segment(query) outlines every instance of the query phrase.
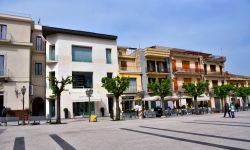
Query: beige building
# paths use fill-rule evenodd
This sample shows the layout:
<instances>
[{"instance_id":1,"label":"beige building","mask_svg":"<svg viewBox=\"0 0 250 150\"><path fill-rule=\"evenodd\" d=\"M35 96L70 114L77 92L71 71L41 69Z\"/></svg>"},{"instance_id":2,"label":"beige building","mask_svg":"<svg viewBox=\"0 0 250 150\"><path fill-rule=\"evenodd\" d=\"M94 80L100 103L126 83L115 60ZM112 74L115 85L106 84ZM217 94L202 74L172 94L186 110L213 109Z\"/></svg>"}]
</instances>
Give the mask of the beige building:
<instances>
[{"instance_id":1,"label":"beige building","mask_svg":"<svg viewBox=\"0 0 250 150\"><path fill-rule=\"evenodd\" d=\"M46 63L45 44L46 44L45 40L42 35L42 26L38 25L34 25L34 26L31 33L33 46L31 50L31 54L30 73L31 77L30 84L31 82L30 91L30 109L33 115L38 116L45 115L46 105L45 107L46 93Z\"/></svg>"},{"instance_id":2,"label":"beige building","mask_svg":"<svg viewBox=\"0 0 250 150\"><path fill-rule=\"evenodd\" d=\"M24 109L29 109L29 95L30 89L29 91L30 79L30 60L32 44L30 38L31 40L31 33L33 25L32 19L28 17L24 17L2 14L0 14L0 110L4 106L13 110L23 110L23 98L21 90L23 86L27 89L24 95Z\"/></svg>"}]
</instances>

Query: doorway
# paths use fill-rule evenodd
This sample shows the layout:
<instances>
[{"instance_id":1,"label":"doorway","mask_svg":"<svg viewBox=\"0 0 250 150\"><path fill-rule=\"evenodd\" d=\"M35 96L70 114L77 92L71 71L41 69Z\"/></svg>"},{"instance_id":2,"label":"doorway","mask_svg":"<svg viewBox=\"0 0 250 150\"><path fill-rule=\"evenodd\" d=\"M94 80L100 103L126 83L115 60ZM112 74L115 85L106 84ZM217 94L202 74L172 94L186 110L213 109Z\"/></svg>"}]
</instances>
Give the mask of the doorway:
<instances>
[{"instance_id":1,"label":"doorway","mask_svg":"<svg viewBox=\"0 0 250 150\"><path fill-rule=\"evenodd\" d=\"M55 117L55 99L50 99L49 102L49 113L50 117Z\"/></svg>"},{"instance_id":2,"label":"doorway","mask_svg":"<svg viewBox=\"0 0 250 150\"><path fill-rule=\"evenodd\" d=\"M33 101L32 106L32 116L44 116L45 114L45 103L43 99L39 97L37 99L36 97Z\"/></svg>"},{"instance_id":3,"label":"doorway","mask_svg":"<svg viewBox=\"0 0 250 150\"><path fill-rule=\"evenodd\" d=\"M0 94L0 116L2 116L2 112L1 114L4 104L4 96Z\"/></svg>"}]
</instances>

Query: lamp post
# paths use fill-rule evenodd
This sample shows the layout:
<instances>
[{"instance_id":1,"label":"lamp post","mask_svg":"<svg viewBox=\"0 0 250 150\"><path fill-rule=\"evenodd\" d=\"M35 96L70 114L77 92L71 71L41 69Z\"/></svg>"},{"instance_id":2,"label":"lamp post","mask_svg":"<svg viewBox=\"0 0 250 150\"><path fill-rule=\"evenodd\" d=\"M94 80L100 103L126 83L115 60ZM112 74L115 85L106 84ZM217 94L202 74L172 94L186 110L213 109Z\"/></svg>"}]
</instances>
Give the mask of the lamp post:
<instances>
[{"instance_id":1,"label":"lamp post","mask_svg":"<svg viewBox=\"0 0 250 150\"><path fill-rule=\"evenodd\" d=\"M24 96L26 91L26 87L24 85L21 90L21 92L23 96L23 119L22 117L23 121L23 125L25 125L24 111Z\"/></svg>"},{"instance_id":2,"label":"lamp post","mask_svg":"<svg viewBox=\"0 0 250 150\"><path fill-rule=\"evenodd\" d=\"M143 91L138 91L137 95L138 93L138 95L141 99L143 105L142 108L142 112L139 113L142 115L139 115L139 118L142 118L140 119L144 118L144 113L145 101L142 101L143 97L144 99L145 91L141 90Z\"/></svg>"},{"instance_id":3,"label":"lamp post","mask_svg":"<svg viewBox=\"0 0 250 150\"><path fill-rule=\"evenodd\" d=\"M90 97L92 96L93 92L93 90L91 89L87 89L86 92L87 97L88 95L89 101L88 107L89 109L89 121L90 123L90 118L91 114L90 109Z\"/></svg>"}]
</instances>

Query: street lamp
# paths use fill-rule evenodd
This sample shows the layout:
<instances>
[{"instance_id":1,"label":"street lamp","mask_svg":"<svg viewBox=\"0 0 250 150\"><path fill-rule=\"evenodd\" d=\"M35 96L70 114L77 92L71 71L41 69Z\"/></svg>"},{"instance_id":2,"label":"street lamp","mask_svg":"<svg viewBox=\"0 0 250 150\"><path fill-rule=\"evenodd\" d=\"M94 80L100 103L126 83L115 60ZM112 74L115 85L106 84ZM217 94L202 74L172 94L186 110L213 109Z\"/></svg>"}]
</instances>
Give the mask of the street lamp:
<instances>
[{"instance_id":1,"label":"street lamp","mask_svg":"<svg viewBox=\"0 0 250 150\"><path fill-rule=\"evenodd\" d=\"M143 105L142 108L142 115L140 111L141 116L140 114L139 117L144 118L144 113L145 101L142 101L143 97L144 99L145 91L141 90L143 91L138 91L137 95L138 93L138 95L141 99Z\"/></svg>"},{"instance_id":2,"label":"street lamp","mask_svg":"<svg viewBox=\"0 0 250 150\"><path fill-rule=\"evenodd\" d=\"M21 92L23 96L23 119L22 117L23 121L23 125L25 125L24 111L24 96L26 91L26 87L24 85L21 90Z\"/></svg>"},{"instance_id":3,"label":"street lamp","mask_svg":"<svg viewBox=\"0 0 250 150\"><path fill-rule=\"evenodd\" d=\"M89 101L88 107L89 109L89 121L90 123L90 118L91 114L90 109L90 97L92 96L93 92L93 90L91 89L87 89L86 92L87 97L88 95Z\"/></svg>"}]
</instances>

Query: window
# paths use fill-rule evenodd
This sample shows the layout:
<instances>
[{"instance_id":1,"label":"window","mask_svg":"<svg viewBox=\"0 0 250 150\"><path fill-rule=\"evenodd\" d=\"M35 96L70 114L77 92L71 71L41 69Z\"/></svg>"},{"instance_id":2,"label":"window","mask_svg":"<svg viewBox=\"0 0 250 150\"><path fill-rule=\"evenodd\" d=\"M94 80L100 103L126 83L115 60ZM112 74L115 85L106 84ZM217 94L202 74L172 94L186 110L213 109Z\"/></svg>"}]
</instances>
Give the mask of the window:
<instances>
[{"instance_id":1,"label":"window","mask_svg":"<svg viewBox=\"0 0 250 150\"><path fill-rule=\"evenodd\" d=\"M178 91L178 85L177 78L175 78L173 79L174 85L174 90L175 92Z\"/></svg>"},{"instance_id":2,"label":"window","mask_svg":"<svg viewBox=\"0 0 250 150\"><path fill-rule=\"evenodd\" d=\"M125 92L131 92L129 93L137 92L137 87L136 78L129 78L129 86L126 90Z\"/></svg>"},{"instance_id":3,"label":"window","mask_svg":"<svg viewBox=\"0 0 250 150\"><path fill-rule=\"evenodd\" d=\"M7 30L7 26L5 25L0 24L0 40L6 40Z\"/></svg>"},{"instance_id":4,"label":"window","mask_svg":"<svg viewBox=\"0 0 250 150\"><path fill-rule=\"evenodd\" d=\"M4 55L0 55L0 76L4 76Z\"/></svg>"},{"instance_id":5,"label":"window","mask_svg":"<svg viewBox=\"0 0 250 150\"><path fill-rule=\"evenodd\" d=\"M81 62L92 62L92 48L90 47L86 47L72 46L72 61Z\"/></svg>"},{"instance_id":6,"label":"window","mask_svg":"<svg viewBox=\"0 0 250 150\"><path fill-rule=\"evenodd\" d=\"M55 45L51 45L53 46L50 46L49 56L49 60L55 60L56 59L55 56Z\"/></svg>"},{"instance_id":7,"label":"window","mask_svg":"<svg viewBox=\"0 0 250 150\"><path fill-rule=\"evenodd\" d=\"M73 88L93 88L93 73L91 72L72 72Z\"/></svg>"},{"instance_id":8,"label":"window","mask_svg":"<svg viewBox=\"0 0 250 150\"><path fill-rule=\"evenodd\" d=\"M112 78L112 72L108 72L107 75L108 78Z\"/></svg>"},{"instance_id":9,"label":"window","mask_svg":"<svg viewBox=\"0 0 250 150\"><path fill-rule=\"evenodd\" d=\"M218 86L218 80L212 80L212 85L213 87Z\"/></svg>"},{"instance_id":10,"label":"window","mask_svg":"<svg viewBox=\"0 0 250 150\"><path fill-rule=\"evenodd\" d=\"M38 51L42 50L42 40L41 36L37 36L36 39L36 50L40 50Z\"/></svg>"},{"instance_id":11,"label":"window","mask_svg":"<svg viewBox=\"0 0 250 150\"><path fill-rule=\"evenodd\" d=\"M111 49L106 49L106 62L107 64L111 64Z\"/></svg>"},{"instance_id":12,"label":"window","mask_svg":"<svg viewBox=\"0 0 250 150\"><path fill-rule=\"evenodd\" d=\"M147 61L147 71L150 72L155 72L156 70L155 61Z\"/></svg>"},{"instance_id":13,"label":"window","mask_svg":"<svg viewBox=\"0 0 250 150\"><path fill-rule=\"evenodd\" d=\"M35 75L42 75L42 63L35 63Z\"/></svg>"},{"instance_id":14,"label":"window","mask_svg":"<svg viewBox=\"0 0 250 150\"><path fill-rule=\"evenodd\" d=\"M54 78L55 76L55 72L53 71L54 72L49 72L49 78ZM53 82L51 81L49 81L49 87L51 88L53 86Z\"/></svg>"},{"instance_id":15,"label":"window","mask_svg":"<svg viewBox=\"0 0 250 150\"><path fill-rule=\"evenodd\" d=\"M182 69L187 70L191 69L190 68L190 62L188 61L182 61Z\"/></svg>"},{"instance_id":16,"label":"window","mask_svg":"<svg viewBox=\"0 0 250 150\"><path fill-rule=\"evenodd\" d=\"M168 71L167 64L168 63L164 61L164 62L157 61L157 72L162 72L167 73Z\"/></svg>"},{"instance_id":17,"label":"window","mask_svg":"<svg viewBox=\"0 0 250 150\"><path fill-rule=\"evenodd\" d=\"M127 62L125 61L121 61L121 70L127 70Z\"/></svg>"},{"instance_id":18,"label":"window","mask_svg":"<svg viewBox=\"0 0 250 150\"><path fill-rule=\"evenodd\" d=\"M192 79L190 78L184 78L184 84L186 84L191 83Z\"/></svg>"},{"instance_id":19,"label":"window","mask_svg":"<svg viewBox=\"0 0 250 150\"><path fill-rule=\"evenodd\" d=\"M148 83L153 83L157 80L155 78L148 78Z\"/></svg>"},{"instance_id":20,"label":"window","mask_svg":"<svg viewBox=\"0 0 250 150\"><path fill-rule=\"evenodd\" d=\"M212 72L216 72L216 65L210 65L210 71Z\"/></svg>"}]
</instances>

